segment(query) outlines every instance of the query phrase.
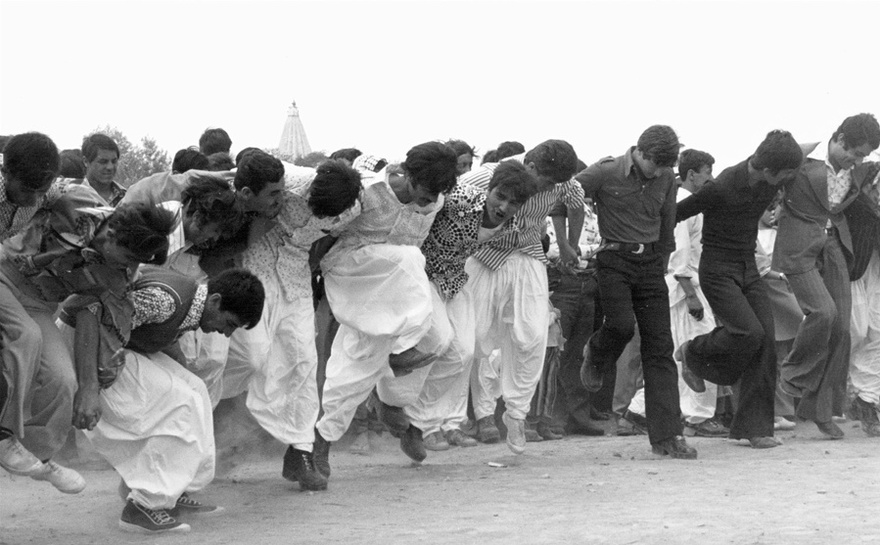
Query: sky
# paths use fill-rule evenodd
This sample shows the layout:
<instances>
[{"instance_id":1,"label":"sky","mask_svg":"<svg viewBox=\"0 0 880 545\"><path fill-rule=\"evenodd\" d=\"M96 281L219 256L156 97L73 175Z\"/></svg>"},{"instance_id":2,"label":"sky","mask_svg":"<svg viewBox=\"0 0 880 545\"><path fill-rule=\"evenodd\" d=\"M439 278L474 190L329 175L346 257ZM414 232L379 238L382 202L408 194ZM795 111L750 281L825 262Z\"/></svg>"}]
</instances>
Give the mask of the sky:
<instances>
[{"instance_id":1,"label":"sky","mask_svg":"<svg viewBox=\"0 0 880 545\"><path fill-rule=\"evenodd\" d=\"M519 140L528 148L550 138L568 140L586 164L608 155L620 155L653 123L673 126L685 146L710 152L721 169L747 158L771 129L787 129L802 143L827 139L845 117L862 112L880 113L880 67L877 53L880 1L713 0L515 1L490 0L322 1L98 1L0 0L0 135L37 130L50 135L61 149L79 147L83 136L106 124L118 128L134 143L149 135L171 156L179 149L195 144L205 127L224 127L232 137L233 153L247 146L277 148L290 103L295 100L312 149L328 152L349 146L392 160L403 158L410 147L429 140L464 139L483 153L505 140Z\"/></svg>"}]
</instances>

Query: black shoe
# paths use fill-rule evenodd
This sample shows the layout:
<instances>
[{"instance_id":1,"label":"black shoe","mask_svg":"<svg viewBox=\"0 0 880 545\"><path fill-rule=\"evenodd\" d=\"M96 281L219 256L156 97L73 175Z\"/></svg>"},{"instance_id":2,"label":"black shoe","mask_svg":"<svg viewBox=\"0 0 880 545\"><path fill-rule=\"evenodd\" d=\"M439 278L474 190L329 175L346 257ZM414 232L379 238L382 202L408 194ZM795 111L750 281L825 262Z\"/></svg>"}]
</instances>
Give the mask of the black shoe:
<instances>
[{"instance_id":1,"label":"black shoe","mask_svg":"<svg viewBox=\"0 0 880 545\"><path fill-rule=\"evenodd\" d=\"M832 421L827 422L815 422L820 432L834 440L843 439L845 433Z\"/></svg>"},{"instance_id":2,"label":"black shoe","mask_svg":"<svg viewBox=\"0 0 880 545\"><path fill-rule=\"evenodd\" d=\"M581 381L586 390L590 392L597 392L603 387L603 377L601 371L592 363L592 355L589 341L584 345L583 356L583 360L580 372Z\"/></svg>"},{"instance_id":3,"label":"black shoe","mask_svg":"<svg viewBox=\"0 0 880 545\"><path fill-rule=\"evenodd\" d=\"M300 488L304 490L310 490L315 491L327 489L327 479L316 469L312 453L296 449L292 446L289 446L284 456L282 475L285 479L300 483Z\"/></svg>"},{"instance_id":4,"label":"black shoe","mask_svg":"<svg viewBox=\"0 0 880 545\"><path fill-rule=\"evenodd\" d=\"M190 532L189 524L182 523L170 515L166 509L149 509L138 504L131 500L127 500L118 524L122 530L145 534L157 534L167 532Z\"/></svg>"},{"instance_id":5,"label":"black shoe","mask_svg":"<svg viewBox=\"0 0 880 545\"><path fill-rule=\"evenodd\" d=\"M390 405L383 403L374 389L371 401L379 420L389 431L395 437L400 437L406 433L410 425L410 421L404 412L403 408Z\"/></svg>"},{"instance_id":6,"label":"black shoe","mask_svg":"<svg viewBox=\"0 0 880 545\"><path fill-rule=\"evenodd\" d=\"M313 447L313 461L316 468L327 480L331 474L331 468L329 462L330 442L326 441L316 429L315 432L315 439Z\"/></svg>"},{"instance_id":7,"label":"black shoe","mask_svg":"<svg viewBox=\"0 0 880 545\"><path fill-rule=\"evenodd\" d=\"M487 444L500 442L500 431L497 426L494 415L489 415L476 421L477 433L476 437L479 441Z\"/></svg>"},{"instance_id":8,"label":"black shoe","mask_svg":"<svg viewBox=\"0 0 880 545\"><path fill-rule=\"evenodd\" d=\"M673 458L680 459L697 459L697 450L687 444L685 438L679 435L659 442L652 445L652 450L654 454L664 455L668 455Z\"/></svg>"},{"instance_id":9,"label":"black shoe","mask_svg":"<svg viewBox=\"0 0 880 545\"><path fill-rule=\"evenodd\" d=\"M422 431L418 428L410 424L406 432L400 438L400 445L401 449L408 457L417 462L421 462L427 457L427 453L423 443L422 435Z\"/></svg>"},{"instance_id":10,"label":"black shoe","mask_svg":"<svg viewBox=\"0 0 880 545\"><path fill-rule=\"evenodd\" d=\"M858 410L858 418L861 422L861 426L864 432L870 437L880 437L880 420L878 417L876 408L870 403L858 397L856 397L853 403Z\"/></svg>"},{"instance_id":11,"label":"black shoe","mask_svg":"<svg viewBox=\"0 0 880 545\"><path fill-rule=\"evenodd\" d=\"M706 386L704 380L693 373L687 362L686 351L691 341L686 341L680 345L676 353L678 357L677 358L681 363L681 378L691 390L698 393L702 393L706 391Z\"/></svg>"}]
</instances>

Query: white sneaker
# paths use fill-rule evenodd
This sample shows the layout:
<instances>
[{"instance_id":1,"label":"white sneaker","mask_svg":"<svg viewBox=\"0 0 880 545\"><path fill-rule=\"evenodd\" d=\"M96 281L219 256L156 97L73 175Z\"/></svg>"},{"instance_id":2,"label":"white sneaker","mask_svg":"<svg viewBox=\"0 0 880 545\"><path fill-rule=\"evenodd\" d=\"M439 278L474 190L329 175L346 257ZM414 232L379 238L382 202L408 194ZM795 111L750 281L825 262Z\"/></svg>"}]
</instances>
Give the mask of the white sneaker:
<instances>
[{"instance_id":1,"label":"white sneaker","mask_svg":"<svg viewBox=\"0 0 880 545\"><path fill-rule=\"evenodd\" d=\"M506 441L508 446L513 453L518 455L524 453L526 444L525 427L525 420L521 419L516 419L512 417L505 411L502 416L502 420L507 428L507 436Z\"/></svg>"},{"instance_id":2,"label":"white sneaker","mask_svg":"<svg viewBox=\"0 0 880 545\"><path fill-rule=\"evenodd\" d=\"M86 484L84 479L79 473L72 469L61 466L51 460L45 463L40 471L34 474L30 475L32 479L40 481L48 481L57 489L63 493L74 494L81 492L85 488Z\"/></svg>"},{"instance_id":3,"label":"white sneaker","mask_svg":"<svg viewBox=\"0 0 880 545\"><path fill-rule=\"evenodd\" d=\"M0 465L11 474L23 476L29 476L41 471L44 465L34 454L29 451L18 441L16 437L13 436L0 441Z\"/></svg>"}]
</instances>

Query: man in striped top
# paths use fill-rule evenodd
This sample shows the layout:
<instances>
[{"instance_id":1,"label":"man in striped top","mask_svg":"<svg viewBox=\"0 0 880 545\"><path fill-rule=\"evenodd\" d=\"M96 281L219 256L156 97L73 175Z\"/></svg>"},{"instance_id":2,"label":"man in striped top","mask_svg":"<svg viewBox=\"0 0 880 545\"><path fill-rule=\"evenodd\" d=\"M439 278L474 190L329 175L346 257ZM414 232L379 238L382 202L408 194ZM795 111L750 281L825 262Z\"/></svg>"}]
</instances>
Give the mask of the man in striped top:
<instances>
[{"instance_id":1,"label":"man in striped top","mask_svg":"<svg viewBox=\"0 0 880 545\"><path fill-rule=\"evenodd\" d=\"M574 223L582 223L584 211L583 190L571 179L577 168L577 156L571 145L563 140L547 140L520 157L515 156L506 160L521 162L536 181L539 191L525 202L516 216L516 228L484 245L465 265L469 280L463 289L474 301L476 332L475 358L487 358L495 348L501 348L501 394L506 406L503 420L508 429L507 444L514 453L521 454L525 446L525 418L543 367L550 316L550 308L545 256L541 244L544 225L551 208L560 201L565 204ZM479 369L472 384L474 409L479 425L486 426L493 418L496 400L485 387L487 377ZM461 177L459 183L486 188L497 164L488 164ZM565 261L572 262L578 258L569 241L561 241L560 251Z\"/></svg>"}]
</instances>

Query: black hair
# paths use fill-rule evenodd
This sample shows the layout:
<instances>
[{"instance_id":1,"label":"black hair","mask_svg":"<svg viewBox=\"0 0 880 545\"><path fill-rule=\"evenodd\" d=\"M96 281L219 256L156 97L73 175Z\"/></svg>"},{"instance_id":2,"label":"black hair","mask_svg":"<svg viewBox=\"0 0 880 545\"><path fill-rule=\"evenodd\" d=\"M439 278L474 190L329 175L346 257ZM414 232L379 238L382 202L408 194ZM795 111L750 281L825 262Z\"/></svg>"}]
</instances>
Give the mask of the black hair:
<instances>
[{"instance_id":1,"label":"black hair","mask_svg":"<svg viewBox=\"0 0 880 545\"><path fill-rule=\"evenodd\" d=\"M679 155L680 145L677 135L671 127L664 125L653 125L644 131L640 136L637 143L637 149L641 152L643 157L652 162L658 167L674 167Z\"/></svg>"},{"instance_id":2,"label":"black hair","mask_svg":"<svg viewBox=\"0 0 880 545\"><path fill-rule=\"evenodd\" d=\"M207 156L217 152L222 152L229 153L232 143L231 139L227 132L221 128L207 128L199 138L199 148L201 152Z\"/></svg>"},{"instance_id":3,"label":"black hair","mask_svg":"<svg viewBox=\"0 0 880 545\"><path fill-rule=\"evenodd\" d=\"M492 191L496 187L500 187L510 192L513 196L515 202L522 204L532 196L538 192L538 184L528 171L524 165L516 161L504 161L499 164L488 184L488 191Z\"/></svg>"},{"instance_id":4,"label":"black hair","mask_svg":"<svg viewBox=\"0 0 880 545\"><path fill-rule=\"evenodd\" d=\"M2 167L4 175L14 178L29 187L39 188L45 185L57 176L60 166L60 155L57 147L51 139L44 134L36 132L29 132L16 135L10 138L3 149L3 163Z\"/></svg>"},{"instance_id":5,"label":"black hair","mask_svg":"<svg viewBox=\"0 0 880 545\"><path fill-rule=\"evenodd\" d=\"M222 298L218 309L222 312L230 312L239 318L245 325L245 329L250 329L257 325L261 319L265 298L264 288L260 280L252 273L243 269L228 269L209 279L207 284L208 295L219 294Z\"/></svg>"},{"instance_id":6,"label":"black hair","mask_svg":"<svg viewBox=\"0 0 880 545\"><path fill-rule=\"evenodd\" d=\"M247 147L241 150L240 150L238 154L236 155L235 160L236 165L240 165L243 161L245 157L251 153L258 151L263 151L259 148L253 147Z\"/></svg>"},{"instance_id":7,"label":"black hair","mask_svg":"<svg viewBox=\"0 0 880 545\"><path fill-rule=\"evenodd\" d=\"M225 152L217 152L208 156L208 165L206 170L213 171L225 171L234 169L236 165L231 156Z\"/></svg>"},{"instance_id":8,"label":"black hair","mask_svg":"<svg viewBox=\"0 0 880 545\"><path fill-rule=\"evenodd\" d=\"M113 237L116 243L130 251L143 263L161 265L166 261L169 246L168 237L179 221L179 215L163 207L146 202L126 203L118 205L108 219L108 226L113 232Z\"/></svg>"},{"instance_id":9,"label":"black hair","mask_svg":"<svg viewBox=\"0 0 880 545\"><path fill-rule=\"evenodd\" d=\"M497 150L489 150L484 154L482 158L481 165L488 163L498 162L498 154Z\"/></svg>"},{"instance_id":10,"label":"black hair","mask_svg":"<svg viewBox=\"0 0 880 545\"><path fill-rule=\"evenodd\" d=\"M341 160L328 160L318 166L309 193L308 205L315 215L323 217L330 217L337 216L352 206L356 201L362 188L361 177L359 172L348 166Z\"/></svg>"},{"instance_id":11,"label":"black hair","mask_svg":"<svg viewBox=\"0 0 880 545\"><path fill-rule=\"evenodd\" d=\"M686 179L688 172L692 170L696 173L702 168L707 165L711 167L715 162L714 157L708 153L698 150L692 149L688 149L681 152L679 159L678 170L679 176L682 181Z\"/></svg>"},{"instance_id":12,"label":"black hair","mask_svg":"<svg viewBox=\"0 0 880 545\"><path fill-rule=\"evenodd\" d=\"M260 150L256 150L246 154L238 165L234 180L234 186L237 191L247 187L255 194L260 193L268 183L277 183L284 175L284 167L279 159Z\"/></svg>"},{"instance_id":13,"label":"black hair","mask_svg":"<svg viewBox=\"0 0 880 545\"><path fill-rule=\"evenodd\" d=\"M462 140L457 140L453 139L445 142L447 146L451 147L456 154L457 157L463 155L467 154L473 157L477 155L475 148L471 146L466 142Z\"/></svg>"},{"instance_id":14,"label":"black hair","mask_svg":"<svg viewBox=\"0 0 880 545\"><path fill-rule=\"evenodd\" d=\"M120 156L120 151L115 141L107 135L99 133L95 133L85 137L82 142L81 149L83 156L87 162L93 162L97 157L99 150L114 151L118 159Z\"/></svg>"},{"instance_id":15,"label":"black hair","mask_svg":"<svg viewBox=\"0 0 880 545\"><path fill-rule=\"evenodd\" d=\"M547 140L526 153L523 164L533 163L538 174L544 176L548 176L556 183L563 183L571 179L577 171L577 156L575 151L569 143L563 140Z\"/></svg>"},{"instance_id":16,"label":"black hair","mask_svg":"<svg viewBox=\"0 0 880 545\"><path fill-rule=\"evenodd\" d=\"M179 150L175 155L172 164L172 172L179 174L185 173L189 170L206 170L208 166L208 158L195 147L190 147Z\"/></svg>"},{"instance_id":17,"label":"black hair","mask_svg":"<svg viewBox=\"0 0 880 545\"><path fill-rule=\"evenodd\" d=\"M505 158L525 153L525 148L523 144L517 141L505 141L498 145L496 149L497 156L496 161L499 161Z\"/></svg>"},{"instance_id":18,"label":"black hair","mask_svg":"<svg viewBox=\"0 0 880 545\"><path fill-rule=\"evenodd\" d=\"M406 159L402 166L413 186L421 186L433 194L447 193L455 187L457 175L457 156L454 150L445 144L438 142L428 142L415 146L408 151Z\"/></svg>"},{"instance_id":19,"label":"black hair","mask_svg":"<svg viewBox=\"0 0 880 545\"><path fill-rule=\"evenodd\" d=\"M844 138L844 148L848 149L868 144L871 149L874 150L880 147L880 126L874 115L867 113L863 113L852 116L846 118L832 136L832 139L837 139L838 135L843 134Z\"/></svg>"},{"instance_id":20,"label":"black hair","mask_svg":"<svg viewBox=\"0 0 880 545\"><path fill-rule=\"evenodd\" d=\"M353 162L358 156L363 155L361 151L355 148L342 148L331 153L329 159L344 159Z\"/></svg>"},{"instance_id":21,"label":"black hair","mask_svg":"<svg viewBox=\"0 0 880 545\"><path fill-rule=\"evenodd\" d=\"M779 130L770 131L757 149L751 160L752 167L759 170L768 169L774 176L783 170L799 168L803 160L803 151L789 131Z\"/></svg>"},{"instance_id":22,"label":"black hair","mask_svg":"<svg viewBox=\"0 0 880 545\"><path fill-rule=\"evenodd\" d=\"M186 214L194 216L198 226L215 223L220 223L224 228L224 234L230 234L240 228L243 217L239 202L234 193L226 181L212 176L191 176L188 185L181 193L181 204L186 207Z\"/></svg>"},{"instance_id":23,"label":"black hair","mask_svg":"<svg viewBox=\"0 0 880 545\"><path fill-rule=\"evenodd\" d=\"M59 177L79 179L84 178L86 174L86 169L84 163L84 158L80 149L65 149L60 152L60 168L58 173Z\"/></svg>"}]
</instances>

